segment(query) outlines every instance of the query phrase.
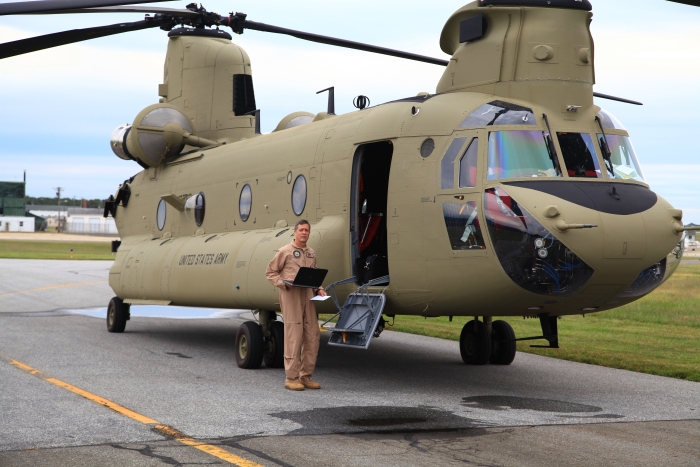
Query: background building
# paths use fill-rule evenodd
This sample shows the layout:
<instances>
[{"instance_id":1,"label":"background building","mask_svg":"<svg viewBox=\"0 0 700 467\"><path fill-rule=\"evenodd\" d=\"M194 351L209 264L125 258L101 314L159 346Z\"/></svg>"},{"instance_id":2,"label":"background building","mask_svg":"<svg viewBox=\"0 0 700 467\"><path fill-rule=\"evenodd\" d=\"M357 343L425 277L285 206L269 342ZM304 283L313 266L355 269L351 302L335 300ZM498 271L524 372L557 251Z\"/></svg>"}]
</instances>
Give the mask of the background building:
<instances>
[{"instance_id":1,"label":"background building","mask_svg":"<svg viewBox=\"0 0 700 467\"><path fill-rule=\"evenodd\" d=\"M118 235L115 222L112 217L106 218L103 217L104 210L97 208L85 208L61 206L60 210L61 224L61 231L67 233L102 235ZM27 205L28 213L42 219L42 223L41 230L55 229L58 225L59 208L55 205Z\"/></svg>"},{"instance_id":2,"label":"background building","mask_svg":"<svg viewBox=\"0 0 700 467\"><path fill-rule=\"evenodd\" d=\"M23 232L35 232L35 222L34 218L26 215L25 208L25 200L26 172L23 182L0 182L0 231Z\"/></svg>"},{"instance_id":3,"label":"background building","mask_svg":"<svg viewBox=\"0 0 700 467\"><path fill-rule=\"evenodd\" d=\"M0 182L0 216L8 216L25 217L25 191L26 177L24 182Z\"/></svg>"}]
</instances>

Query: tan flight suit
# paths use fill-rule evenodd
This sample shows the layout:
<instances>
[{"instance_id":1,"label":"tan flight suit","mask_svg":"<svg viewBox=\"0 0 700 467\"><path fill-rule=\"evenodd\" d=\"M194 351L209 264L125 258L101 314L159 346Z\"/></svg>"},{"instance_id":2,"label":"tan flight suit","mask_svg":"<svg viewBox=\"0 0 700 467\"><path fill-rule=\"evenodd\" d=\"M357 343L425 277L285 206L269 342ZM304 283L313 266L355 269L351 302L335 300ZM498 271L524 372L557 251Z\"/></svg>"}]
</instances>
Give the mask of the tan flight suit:
<instances>
[{"instance_id":1,"label":"tan flight suit","mask_svg":"<svg viewBox=\"0 0 700 467\"><path fill-rule=\"evenodd\" d=\"M317 315L314 304L310 299L315 295L314 289L289 286L283 280L293 281L301 266L316 268L316 259L315 252L310 247L300 248L293 242L279 249L267 268L266 276L271 283L280 289L280 304L284 321L284 362L287 381L311 380L316 363L320 339L320 334Z\"/></svg>"}]
</instances>

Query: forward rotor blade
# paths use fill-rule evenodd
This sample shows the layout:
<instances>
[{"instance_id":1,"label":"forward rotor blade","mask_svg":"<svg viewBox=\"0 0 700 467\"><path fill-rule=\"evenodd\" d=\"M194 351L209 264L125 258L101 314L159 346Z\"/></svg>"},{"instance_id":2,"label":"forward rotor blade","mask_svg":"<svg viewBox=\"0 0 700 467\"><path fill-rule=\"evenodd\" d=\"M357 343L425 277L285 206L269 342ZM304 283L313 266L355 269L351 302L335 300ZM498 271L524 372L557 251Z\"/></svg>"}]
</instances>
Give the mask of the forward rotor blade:
<instances>
[{"instance_id":1,"label":"forward rotor blade","mask_svg":"<svg viewBox=\"0 0 700 467\"><path fill-rule=\"evenodd\" d=\"M143 20L130 23L123 23L91 28L71 30L0 44L0 59L6 58L27 53L73 43L101 37L156 27L160 26L160 21L154 20L147 21Z\"/></svg>"},{"instance_id":2,"label":"forward rotor blade","mask_svg":"<svg viewBox=\"0 0 700 467\"><path fill-rule=\"evenodd\" d=\"M448 61L435 58L392 49L336 38L299 31L246 20L238 21L238 25L246 29L289 35L295 37L306 40L324 44L337 46L403 58L433 64L447 66ZM222 18L224 25L226 18Z\"/></svg>"},{"instance_id":3,"label":"forward rotor blade","mask_svg":"<svg viewBox=\"0 0 700 467\"><path fill-rule=\"evenodd\" d=\"M614 96L593 92L593 96L605 99L611 100L637 105L643 105L643 103L639 102Z\"/></svg>"},{"instance_id":4,"label":"forward rotor blade","mask_svg":"<svg viewBox=\"0 0 700 467\"><path fill-rule=\"evenodd\" d=\"M15 15L39 13L43 13L55 11L86 8L112 6L119 6L127 4L154 3L159 2L172 1L174 0L136 0L132 1L116 0L43 0L39 1L16 2L0 4L0 16L7 15Z\"/></svg>"},{"instance_id":5,"label":"forward rotor blade","mask_svg":"<svg viewBox=\"0 0 700 467\"><path fill-rule=\"evenodd\" d=\"M42 11L34 14L57 14L90 13L137 13L148 14L146 13L161 14L182 17L190 17L201 16L201 14L190 10L153 7L123 6L117 6L113 7L108 7L86 8L59 10L47 12ZM163 0L167 2L171 0Z\"/></svg>"},{"instance_id":6,"label":"forward rotor blade","mask_svg":"<svg viewBox=\"0 0 700 467\"><path fill-rule=\"evenodd\" d=\"M700 7L700 0L667 0L672 2L684 4L697 7Z\"/></svg>"}]
</instances>

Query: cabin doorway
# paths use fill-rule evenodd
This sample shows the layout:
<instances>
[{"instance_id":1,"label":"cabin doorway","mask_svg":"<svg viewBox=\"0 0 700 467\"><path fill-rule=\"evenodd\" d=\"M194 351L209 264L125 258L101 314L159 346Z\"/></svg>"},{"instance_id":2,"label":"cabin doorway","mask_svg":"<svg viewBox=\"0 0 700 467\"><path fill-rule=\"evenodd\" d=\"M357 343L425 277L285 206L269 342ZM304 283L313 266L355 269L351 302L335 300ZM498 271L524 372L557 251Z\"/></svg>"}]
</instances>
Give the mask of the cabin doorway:
<instances>
[{"instance_id":1,"label":"cabin doorway","mask_svg":"<svg viewBox=\"0 0 700 467\"><path fill-rule=\"evenodd\" d=\"M351 235L353 266L353 272L358 284L363 284L373 279L388 275L387 220L388 187L393 147L391 140L360 145L355 153L353 164L351 203Z\"/></svg>"}]
</instances>

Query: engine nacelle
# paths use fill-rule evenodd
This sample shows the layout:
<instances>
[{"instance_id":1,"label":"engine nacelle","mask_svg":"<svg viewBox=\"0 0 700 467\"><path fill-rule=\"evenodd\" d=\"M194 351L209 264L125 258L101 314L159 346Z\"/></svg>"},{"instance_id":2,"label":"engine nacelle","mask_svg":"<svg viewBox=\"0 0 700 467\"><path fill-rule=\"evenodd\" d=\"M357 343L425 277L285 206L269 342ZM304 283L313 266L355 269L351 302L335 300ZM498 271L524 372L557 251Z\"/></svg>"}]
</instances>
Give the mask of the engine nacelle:
<instances>
[{"instance_id":1,"label":"engine nacelle","mask_svg":"<svg viewBox=\"0 0 700 467\"><path fill-rule=\"evenodd\" d=\"M126 124L119 126L113 133L110 141L113 152L120 158L126 160L137 160L150 167L155 167L178 156L186 145L201 147L216 145L219 143L192 135L192 124L186 116L173 106L161 103L148 106L139 113L135 119L133 125Z\"/></svg>"}]
</instances>

